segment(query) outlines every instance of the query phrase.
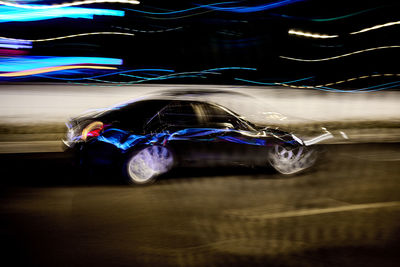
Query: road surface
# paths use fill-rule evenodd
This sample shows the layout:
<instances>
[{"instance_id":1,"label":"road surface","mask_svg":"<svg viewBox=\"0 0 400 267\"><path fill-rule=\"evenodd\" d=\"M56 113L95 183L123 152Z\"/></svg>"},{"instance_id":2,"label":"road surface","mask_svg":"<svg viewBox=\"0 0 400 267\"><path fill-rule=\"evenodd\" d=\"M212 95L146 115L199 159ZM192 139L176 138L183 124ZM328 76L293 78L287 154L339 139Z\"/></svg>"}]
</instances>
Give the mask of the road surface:
<instances>
[{"instance_id":1,"label":"road surface","mask_svg":"<svg viewBox=\"0 0 400 267\"><path fill-rule=\"evenodd\" d=\"M67 157L61 153L9 154L0 154L0 161L2 172L0 184L0 237L2 266L361 266L398 266L400 258L400 144L359 144L355 145L330 145L325 147L325 155L313 170L297 176L284 178L269 169L193 169L177 170L153 185L135 187L122 185L114 180L115 175L105 174L89 178L70 169Z\"/></svg>"}]
</instances>

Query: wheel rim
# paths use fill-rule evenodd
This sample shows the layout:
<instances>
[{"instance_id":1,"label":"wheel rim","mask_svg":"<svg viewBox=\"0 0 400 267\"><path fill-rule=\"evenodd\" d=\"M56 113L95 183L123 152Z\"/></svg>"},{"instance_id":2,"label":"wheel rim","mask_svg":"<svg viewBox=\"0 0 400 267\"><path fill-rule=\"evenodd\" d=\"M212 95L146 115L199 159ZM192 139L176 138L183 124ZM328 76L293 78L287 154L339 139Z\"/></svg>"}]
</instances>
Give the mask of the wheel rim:
<instances>
[{"instance_id":1,"label":"wheel rim","mask_svg":"<svg viewBox=\"0 0 400 267\"><path fill-rule=\"evenodd\" d=\"M130 177L134 182L139 183L145 183L149 181L153 178L159 175L168 171L172 167L173 163L173 157L171 153L167 148L160 146L150 146L141 150L132 157L128 162L128 173Z\"/></svg>"},{"instance_id":2,"label":"wheel rim","mask_svg":"<svg viewBox=\"0 0 400 267\"><path fill-rule=\"evenodd\" d=\"M316 155L315 151L310 149L303 146L295 147L290 149L280 145L276 145L270 152L269 159L270 164L279 172L283 174L293 174L308 168L314 164L316 159Z\"/></svg>"}]
</instances>

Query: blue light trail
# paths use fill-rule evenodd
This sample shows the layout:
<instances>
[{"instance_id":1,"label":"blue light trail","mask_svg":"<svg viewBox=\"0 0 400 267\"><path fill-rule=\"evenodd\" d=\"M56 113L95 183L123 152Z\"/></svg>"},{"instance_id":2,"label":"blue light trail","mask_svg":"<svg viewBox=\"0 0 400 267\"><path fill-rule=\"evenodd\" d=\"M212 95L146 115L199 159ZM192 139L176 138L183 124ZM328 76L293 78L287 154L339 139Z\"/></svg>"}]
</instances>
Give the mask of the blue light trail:
<instances>
[{"instance_id":1,"label":"blue light trail","mask_svg":"<svg viewBox=\"0 0 400 267\"><path fill-rule=\"evenodd\" d=\"M5 6L0 6L0 23L13 22L21 22L36 21L53 19L60 18L72 18L76 19L80 18L87 19L93 19L94 15L103 16L116 16L120 17L124 16L125 12L124 11L105 9L82 8L78 7L64 7L49 9L27 9L15 7Z\"/></svg>"},{"instance_id":2,"label":"blue light trail","mask_svg":"<svg viewBox=\"0 0 400 267\"><path fill-rule=\"evenodd\" d=\"M248 80L247 79L235 78L235 80L251 83L263 85L275 85L279 84L275 82L271 83L268 83L256 81ZM308 77L299 79L286 82L282 82L280 83L287 84L294 83L300 81L308 80L314 78L314 76L310 76L312 77Z\"/></svg>"},{"instance_id":3,"label":"blue light trail","mask_svg":"<svg viewBox=\"0 0 400 267\"><path fill-rule=\"evenodd\" d=\"M171 73L175 71L174 70L164 69L134 69L132 70L127 70L109 73L89 77L77 78L69 78L55 77L44 75L34 75L37 77L48 78L52 79L70 81L74 81L88 79L93 79L110 76L115 75L121 75L126 73L135 72L142 72L147 71L147 72L151 71L158 72L167 72Z\"/></svg>"},{"instance_id":4,"label":"blue light trail","mask_svg":"<svg viewBox=\"0 0 400 267\"><path fill-rule=\"evenodd\" d=\"M12 72L23 71L33 69L53 67L58 66L62 66L84 64L110 65L122 65L122 59L111 58L97 57L57 57L35 56L22 56L24 57L4 58L0 58L0 72Z\"/></svg>"},{"instance_id":5,"label":"blue light trail","mask_svg":"<svg viewBox=\"0 0 400 267\"><path fill-rule=\"evenodd\" d=\"M204 7L212 10L229 12L240 13L250 13L264 11L292 4L299 2L308 1L306 0L280 0L282 1L278 1L261 5L250 7L242 6L241 8L240 6L234 7L229 7L209 6Z\"/></svg>"},{"instance_id":6,"label":"blue light trail","mask_svg":"<svg viewBox=\"0 0 400 267\"><path fill-rule=\"evenodd\" d=\"M177 14L186 12L198 9L211 7L220 5L229 4L235 4L239 2L237 1L230 1L228 2L222 2L205 5L198 5L198 6L186 9L172 11L164 12L156 12L146 11L134 9L125 9L127 10L145 14L156 15L166 15Z\"/></svg>"}]
</instances>

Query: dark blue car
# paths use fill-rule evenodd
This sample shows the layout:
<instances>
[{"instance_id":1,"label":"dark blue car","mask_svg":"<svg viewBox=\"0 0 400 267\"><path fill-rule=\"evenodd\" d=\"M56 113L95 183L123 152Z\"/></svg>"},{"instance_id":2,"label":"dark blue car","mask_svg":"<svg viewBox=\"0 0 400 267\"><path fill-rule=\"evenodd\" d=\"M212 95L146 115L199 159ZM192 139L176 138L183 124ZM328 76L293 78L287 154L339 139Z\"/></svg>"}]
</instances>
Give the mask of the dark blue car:
<instances>
[{"instance_id":1,"label":"dark blue car","mask_svg":"<svg viewBox=\"0 0 400 267\"><path fill-rule=\"evenodd\" d=\"M279 130L253 124L237 114L220 105L202 101L167 99L152 99L139 100L115 107L99 111L72 119L67 123L68 131L64 144L71 150L75 151L80 164L92 167L96 166L109 165L116 167L129 184L144 184L152 182L159 176L178 166L229 166L233 165L264 166L270 165L282 174L293 174L301 171L313 165L316 159L314 151L304 142L293 134Z\"/></svg>"}]
</instances>

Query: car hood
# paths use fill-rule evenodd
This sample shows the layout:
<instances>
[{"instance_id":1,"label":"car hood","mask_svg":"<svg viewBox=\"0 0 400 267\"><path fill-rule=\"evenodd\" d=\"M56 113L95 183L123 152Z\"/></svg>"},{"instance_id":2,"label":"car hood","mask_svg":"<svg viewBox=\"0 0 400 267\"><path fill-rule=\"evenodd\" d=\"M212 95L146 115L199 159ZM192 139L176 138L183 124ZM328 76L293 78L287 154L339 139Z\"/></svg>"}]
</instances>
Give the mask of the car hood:
<instances>
[{"instance_id":1,"label":"car hood","mask_svg":"<svg viewBox=\"0 0 400 267\"><path fill-rule=\"evenodd\" d=\"M273 136L286 142L289 142L294 140L303 145L309 146L321 143L326 143L326 139L327 140L338 137L330 131L323 127L318 131L314 131L311 134L306 132L305 133L293 131L287 132L289 131L284 131L277 127L274 128L270 127L265 127L261 129L266 132L266 134ZM342 135L340 138L344 137Z\"/></svg>"}]
</instances>

